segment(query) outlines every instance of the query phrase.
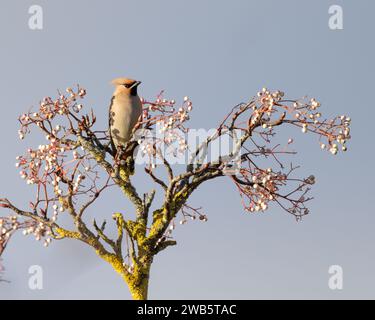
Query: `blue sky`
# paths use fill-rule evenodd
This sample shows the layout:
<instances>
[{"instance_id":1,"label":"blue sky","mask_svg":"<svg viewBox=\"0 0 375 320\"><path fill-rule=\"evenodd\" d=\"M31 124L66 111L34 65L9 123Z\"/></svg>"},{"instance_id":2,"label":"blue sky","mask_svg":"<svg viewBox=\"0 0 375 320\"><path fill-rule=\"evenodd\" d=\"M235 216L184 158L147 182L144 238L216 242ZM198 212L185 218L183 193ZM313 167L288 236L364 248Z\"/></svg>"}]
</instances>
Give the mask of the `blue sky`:
<instances>
[{"instance_id":1,"label":"blue sky","mask_svg":"<svg viewBox=\"0 0 375 320\"><path fill-rule=\"evenodd\" d=\"M151 99L163 88L168 96L177 100L189 95L195 105L191 117L191 128L214 128L235 104L250 99L262 86L285 91L288 97L297 98L307 94L322 102L322 110L327 117L347 113L352 119L352 139L347 153L334 157L320 150L316 138L295 132L295 145L299 152L293 161L303 165L301 176L315 174L317 181L312 192L314 199L310 206L312 213L299 223L275 205L261 215L249 215L243 211L239 196L230 181L221 179L204 186L193 195L191 204L203 207L208 217L208 223L193 222L176 228L175 237L179 244L156 257L151 274L150 299L195 299L309 298L374 298L375 271L373 188L373 120L375 116L372 98L375 48L373 42L375 3L369 0L351 1L335 0L235 1L174 1L170 0L141 1L18 1L2 0L0 6L0 32L2 43L0 50L1 124L2 147L0 193L23 206L33 192L18 176L14 158L27 147L41 144L36 136L20 144L17 134L19 115L46 95L54 95L57 90L79 83L88 90L87 104L93 107L98 117L98 126L105 128L112 89L110 80L119 76L127 76L142 80L141 95ZM9 245L3 258L9 283L0 283L0 298L61 299L76 298L129 299L130 295L126 286L113 270L84 245L70 240L54 243L47 249L31 238L17 235ZM119 193L107 194L90 215L104 217L117 210L130 210ZM30 30L28 26L28 9L33 3L42 6L44 15L43 31ZM344 30L331 30L328 26L328 8L334 4L341 5L344 13ZM28 267L39 264L44 269L44 290L28 289ZM337 264L344 270L344 289L332 291L328 286L328 267ZM149 181L140 179L139 188L150 189Z\"/></svg>"}]
</instances>

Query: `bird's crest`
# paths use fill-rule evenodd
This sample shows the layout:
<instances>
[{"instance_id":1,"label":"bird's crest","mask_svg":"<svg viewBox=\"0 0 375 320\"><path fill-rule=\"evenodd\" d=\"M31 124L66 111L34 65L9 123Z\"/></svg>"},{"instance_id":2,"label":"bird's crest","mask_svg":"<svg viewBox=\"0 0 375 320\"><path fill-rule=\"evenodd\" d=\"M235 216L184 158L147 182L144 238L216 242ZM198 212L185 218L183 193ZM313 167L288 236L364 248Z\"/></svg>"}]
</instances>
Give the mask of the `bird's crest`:
<instances>
[{"instance_id":1,"label":"bird's crest","mask_svg":"<svg viewBox=\"0 0 375 320\"><path fill-rule=\"evenodd\" d=\"M137 81L132 79L127 78L119 77L121 78L117 78L113 80L112 81L111 83L116 86L121 85L127 85L125 84L131 85L135 83Z\"/></svg>"}]
</instances>

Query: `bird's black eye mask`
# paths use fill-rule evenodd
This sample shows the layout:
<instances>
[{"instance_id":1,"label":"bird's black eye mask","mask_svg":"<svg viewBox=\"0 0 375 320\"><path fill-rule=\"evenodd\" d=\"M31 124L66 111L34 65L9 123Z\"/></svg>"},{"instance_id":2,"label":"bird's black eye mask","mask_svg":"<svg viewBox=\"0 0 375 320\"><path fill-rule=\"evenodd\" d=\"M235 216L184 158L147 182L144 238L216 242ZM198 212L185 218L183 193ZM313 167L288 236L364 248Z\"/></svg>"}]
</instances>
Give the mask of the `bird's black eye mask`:
<instances>
[{"instance_id":1,"label":"bird's black eye mask","mask_svg":"<svg viewBox=\"0 0 375 320\"><path fill-rule=\"evenodd\" d=\"M127 89L131 89L130 92L130 93L132 96L136 96L137 94L137 87L136 83L131 83L133 84L123 84Z\"/></svg>"},{"instance_id":2,"label":"bird's black eye mask","mask_svg":"<svg viewBox=\"0 0 375 320\"><path fill-rule=\"evenodd\" d=\"M130 93L131 95L136 96L137 94L137 89L138 85L142 82L139 81L135 81L135 82L128 84L124 84L122 85L128 89L130 89Z\"/></svg>"}]
</instances>

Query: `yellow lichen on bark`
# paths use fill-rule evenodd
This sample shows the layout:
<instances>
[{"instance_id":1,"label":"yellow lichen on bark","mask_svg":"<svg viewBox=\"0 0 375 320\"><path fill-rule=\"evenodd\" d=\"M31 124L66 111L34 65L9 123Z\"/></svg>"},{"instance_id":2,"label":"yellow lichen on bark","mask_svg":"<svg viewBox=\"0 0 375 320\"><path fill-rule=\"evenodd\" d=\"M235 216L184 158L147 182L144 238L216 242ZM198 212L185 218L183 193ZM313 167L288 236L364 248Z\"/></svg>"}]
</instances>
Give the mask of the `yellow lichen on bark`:
<instances>
[{"instance_id":1,"label":"yellow lichen on bark","mask_svg":"<svg viewBox=\"0 0 375 320\"><path fill-rule=\"evenodd\" d=\"M148 238L151 238L157 234L163 227L167 222L166 216L166 212L165 208L163 209L159 209L154 211L153 214L153 219L152 226L151 226Z\"/></svg>"},{"instance_id":2,"label":"yellow lichen on bark","mask_svg":"<svg viewBox=\"0 0 375 320\"><path fill-rule=\"evenodd\" d=\"M146 230L146 226L138 222L132 221L133 220L129 220L125 222L126 227L132 238L133 238L139 243L143 243L143 242L145 239Z\"/></svg>"},{"instance_id":3,"label":"yellow lichen on bark","mask_svg":"<svg viewBox=\"0 0 375 320\"><path fill-rule=\"evenodd\" d=\"M81 237L80 233L78 232L67 230L63 228L59 227L54 229L61 237L65 238L80 239Z\"/></svg>"},{"instance_id":4,"label":"yellow lichen on bark","mask_svg":"<svg viewBox=\"0 0 375 320\"><path fill-rule=\"evenodd\" d=\"M98 250L96 250L97 255L104 260L109 263L116 272L121 276L124 281L128 286L130 292L134 300L143 300L147 299L148 286L149 272L149 267L147 274L142 274L135 272L132 274L127 271L124 265L119 257L114 254L110 254L104 253L104 254Z\"/></svg>"}]
</instances>

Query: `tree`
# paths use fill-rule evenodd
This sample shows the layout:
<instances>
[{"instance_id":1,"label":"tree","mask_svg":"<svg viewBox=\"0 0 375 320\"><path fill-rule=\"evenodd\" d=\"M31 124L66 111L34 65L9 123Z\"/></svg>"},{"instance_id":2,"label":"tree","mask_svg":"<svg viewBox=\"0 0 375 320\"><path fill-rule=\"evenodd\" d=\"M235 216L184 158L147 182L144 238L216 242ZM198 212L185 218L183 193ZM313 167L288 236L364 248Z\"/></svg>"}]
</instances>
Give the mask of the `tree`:
<instances>
[{"instance_id":1,"label":"tree","mask_svg":"<svg viewBox=\"0 0 375 320\"><path fill-rule=\"evenodd\" d=\"M283 164L282 158L296 153L290 149L294 140L290 138L284 145L272 142L279 126L294 126L306 133L317 134L321 148L335 155L340 149L346 151L346 143L350 138L350 117L339 116L329 120L321 120L320 103L314 99L303 98L296 100L285 99L282 91L271 92L264 88L248 102L239 104L232 108L215 130L193 146L189 144L187 137L191 131L186 127L192 108L191 100L187 96L178 108L174 100L163 99L163 91L153 102L142 99L143 113L133 131L133 139L122 148L112 150L107 130L95 130L96 118L92 110L82 116L82 102L87 92L78 85L76 89L68 88L65 94L60 93L56 100L48 96L42 100L37 111L24 114L19 117L20 126L19 138L23 139L35 128L45 135L48 142L17 157L16 165L20 170L20 177L36 188L36 198L29 202L29 209L21 209L6 198L0 199L0 206L13 211L12 215L0 218L0 255L4 250L13 233L22 230L25 235L32 235L47 246L54 240L71 239L82 241L95 250L96 254L111 265L127 284L134 299L147 299L150 270L155 255L176 243L172 236L177 217L181 216L180 224L184 224L190 219L207 220L201 209L190 206L187 202L192 193L204 183L220 177L230 179L239 192L245 211L252 213L262 212L268 209L270 203L276 203L298 220L309 213L306 203L311 199L308 195L309 188L316 182L314 176L303 178L294 177L296 166ZM114 187L121 188L123 195L133 203L134 218L128 213L118 212L111 214L118 231L114 239L106 233L106 220L89 224L85 218L85 212L106 191ZM132 180L133 175L143 169L157 188L138 193ZM231 146L227 153L208 159L209 149L225 138ZM189 154L183 170L172 164L171 157ZM59 222L62 214L69 216L75 227L68 228ZM157 207L152 204L158 190L163 196L162 206Z\"/></svg>"}]
</instances>

